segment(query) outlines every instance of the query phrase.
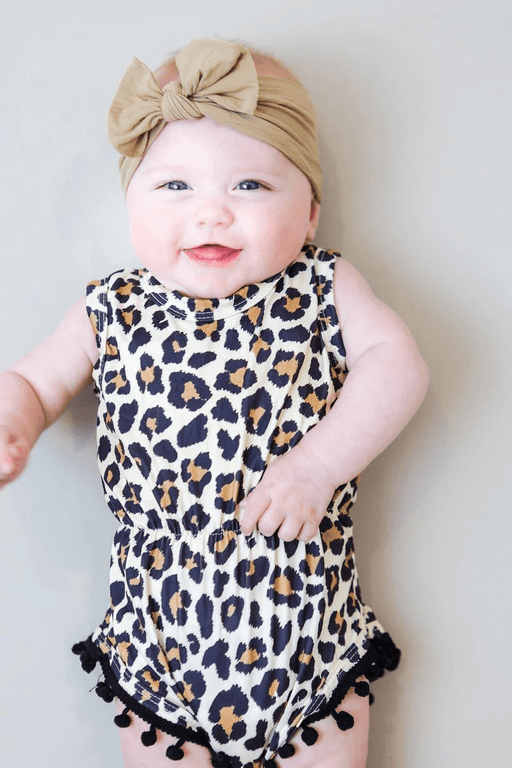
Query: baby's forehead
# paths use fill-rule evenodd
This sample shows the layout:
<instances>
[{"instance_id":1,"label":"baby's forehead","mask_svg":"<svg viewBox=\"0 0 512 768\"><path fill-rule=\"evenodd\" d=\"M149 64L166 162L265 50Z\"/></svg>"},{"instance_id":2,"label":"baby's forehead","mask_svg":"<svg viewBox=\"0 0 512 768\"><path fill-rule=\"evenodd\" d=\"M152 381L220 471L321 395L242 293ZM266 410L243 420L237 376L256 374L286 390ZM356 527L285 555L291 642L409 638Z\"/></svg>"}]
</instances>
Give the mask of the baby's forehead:
<instances>
[{"instance_id":1,"label":"baby's forehead","mask_svg":"<svg viewBox=\"0 0 512 768\"><path fill-rule=\"evenodd\" d=\"M268 55L252 51L250 52L255 65L256 71L259 76L264 76L277 77L292 80L298 82L297 78L279 61ZM155 78L161 88L169 82L178 80L179 76L174 57L163 63L154 73Z\"/></svg>"}]
</instances>

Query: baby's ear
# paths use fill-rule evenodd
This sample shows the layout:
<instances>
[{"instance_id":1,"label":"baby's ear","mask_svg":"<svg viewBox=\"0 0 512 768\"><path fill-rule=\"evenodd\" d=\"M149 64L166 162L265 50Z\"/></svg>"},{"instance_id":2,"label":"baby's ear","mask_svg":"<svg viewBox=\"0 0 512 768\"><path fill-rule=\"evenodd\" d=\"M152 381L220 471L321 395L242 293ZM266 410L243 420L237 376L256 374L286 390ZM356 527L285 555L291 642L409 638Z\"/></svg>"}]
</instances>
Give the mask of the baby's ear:
<instances>
[{"instance_id":1,"label":"baby's ear","mask_svg":"<svg viewBox=\"0 0 512 768\"><path fill-rule=\"evenodd\" d=\"M309 222L309 226L307 232L306 238L310 241L314 239L319 220L320 209L320 205L314 198L311 203L310 215Z\"/></svg>"}]
</instances>

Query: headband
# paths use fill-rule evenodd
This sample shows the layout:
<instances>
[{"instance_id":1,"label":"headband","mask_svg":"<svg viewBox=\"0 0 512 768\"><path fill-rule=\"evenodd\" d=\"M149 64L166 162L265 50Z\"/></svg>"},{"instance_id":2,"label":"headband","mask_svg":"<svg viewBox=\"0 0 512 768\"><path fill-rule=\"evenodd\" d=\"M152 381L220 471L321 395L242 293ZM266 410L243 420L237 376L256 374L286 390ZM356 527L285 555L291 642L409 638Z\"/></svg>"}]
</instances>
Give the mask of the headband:
<instances>
[{"instance_id":1,"label":"headband","mask_svg":"<svg viewBox=\"0 0 512 768\"><path fill-rule=\"evenodd\" d=\"M174 61L179 74L179 81L168 82L161 90L150 68L135 58L123 77L109 111L108 122L108 135L113 146L122 156L120 162L121 181L125 191L143 156L166 124L174 120L208 118L275 147L293 162L309 179L315 198L320 202L322 171L319 160L314 109L308 94L300 83L284 78L264 76L258 77L250 51L242 45L215 40L204 39L193 41L178 52Z\"/></svg>"}]
</instances>

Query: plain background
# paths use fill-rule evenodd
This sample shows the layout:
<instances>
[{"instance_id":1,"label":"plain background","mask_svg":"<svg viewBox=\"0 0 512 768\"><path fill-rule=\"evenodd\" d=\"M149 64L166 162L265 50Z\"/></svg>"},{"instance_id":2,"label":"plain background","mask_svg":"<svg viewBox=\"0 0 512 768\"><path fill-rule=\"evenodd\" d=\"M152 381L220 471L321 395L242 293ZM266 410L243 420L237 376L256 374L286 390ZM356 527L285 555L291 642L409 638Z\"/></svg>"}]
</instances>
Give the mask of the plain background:
<instances>
[{"instance_id":1,"label":"plain background","mask_svg":"<svg viewBox=\"0 0 512 768\"><path fill-rule=\"evenodd\" d=\"M49 333L89 280L136 262L130 251L115 156L105 137L105 115L119 80L134 55L156 68L166 54L198 36L243 40L280 56L305 81L317 109L326 182L318 243L337 248L362 271L378 295L396 309L411 328L431 369L432 384L423 408L395 443L366 470L355 511L356 545L364 595L404 652L400 670L377 684L368 768L503 768L510 765L511 500L510 473L511 290L511 4L503 0L332 0L263 0L251 6L228 0L189 3L92 0L86 3L3 1L1 33L2 115L0 365L6 365ZM89 388L38 443L25 476L1 494L1 764L26 768L122 768L112 711L91 692L98 675L85 676L68 648L95 628L107 606L108 559L114 526L104 505L95 463L93 394Z\"/></svg>"}]
</instances>

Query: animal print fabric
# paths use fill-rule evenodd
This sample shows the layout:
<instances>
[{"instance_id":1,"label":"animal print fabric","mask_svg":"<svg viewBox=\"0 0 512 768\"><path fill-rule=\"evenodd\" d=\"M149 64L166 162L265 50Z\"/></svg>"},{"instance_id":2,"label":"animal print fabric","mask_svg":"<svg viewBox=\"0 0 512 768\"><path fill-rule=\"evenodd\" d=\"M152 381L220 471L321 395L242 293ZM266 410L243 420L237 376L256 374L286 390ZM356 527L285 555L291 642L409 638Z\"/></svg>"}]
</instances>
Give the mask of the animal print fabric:
<instances>
[{"instance_id":1,"label":"animal print fabric","mask_svg":"<svg viewBox=\"0 0 512 768\"><path fill-rule=\"evenodd\" d=\"M183 734L229 756L234 768L253 768L275 755L306 718L315 718L351 670L362 669L368 648L384 633L371 610L362 603L354 557L350 510L356 494L356 479L337 489L314 540L285 542L275 536L242 535L235 514L236 506L259 481L267 465L290 449L329 411L346 377L345 352L333 300L333 272L338 253L306 245L292 265L266 281L247 286L225 299L193 299L164 287L145 269L120 271L88 286L87 306L100 354L93 373L99 399L98 458L107 504L120 523L112 547L110 603L105 619L92 636L92 643L123 701L167 732Z\"/></svg>"}]
</instances>

